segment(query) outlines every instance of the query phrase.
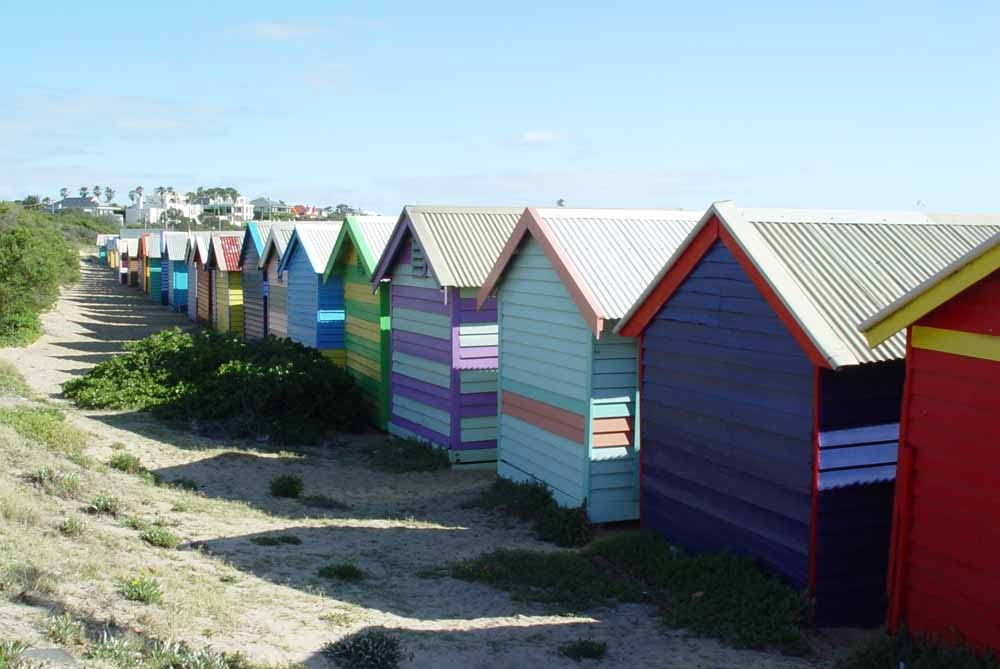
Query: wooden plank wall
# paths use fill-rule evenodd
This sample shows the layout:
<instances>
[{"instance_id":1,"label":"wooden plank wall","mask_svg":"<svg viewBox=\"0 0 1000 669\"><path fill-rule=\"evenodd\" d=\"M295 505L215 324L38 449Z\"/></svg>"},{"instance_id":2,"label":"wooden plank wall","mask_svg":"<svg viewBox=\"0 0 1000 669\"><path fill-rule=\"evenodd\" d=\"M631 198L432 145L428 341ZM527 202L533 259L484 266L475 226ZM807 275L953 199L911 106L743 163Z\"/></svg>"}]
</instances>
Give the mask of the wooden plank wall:
<instances>
[{"instance_id":1,"label":"wooden plank wall","mask_svg":"<svg viewBox=\"0 0 1000 669\"><path fill-rule=\"evenodd\" d=\"M242 282L243 278L242 272L227 272L228 286L228 292L227 297L228 301L229 323L229 332L238 337L243 337L244 311Z\"/></svg>"},{"instance_id":2,"label":"wooden plank wall","mask_svg":"<svg viewBox=\"0 0 1000 669\"><path fill-rule=\"evenodd\" d=\"M277 271L280 260L272 257L266 265L266 273L268 285L268 296L267 307L268 313L267 334L277 337L287 337L287 271L280 276Z\"/></svg>"},{"instance_id":3,"label":"wooden plank wall","mask_svg":"<svg viewBox=\"0 0 1000 669\"><path fill-rule=\"evenodd\" d=\"M287 251L293 254L287 265L287 337L304 345L317 348L318 278L301 246L296 245L295 249L290 246Z\"/></svg>"},{"instance_id":4,"label":"wooden plank wall","mask_svg":"<svg viewBox=\"0 0 1000 669\"><path fill-rule=\"evenodd\" d=\"M163 297L161 279L161 260L157 258L147 258L147 291L152 301L163 304ZM152 238L149 243L156 243Z\"/></svg>"},{"instance_id":5,"label":"wooden plank wall","mask_svg":"<svg viewBox=\"0 0 1000 669\"><path fill-rule=\"evenodd\" d=\"M187 310L187 315L190 320L194 321L198 320L198 315L197 304L201 281L198 269L197 264L192 261L187 263L188 277Z\"/></svg>"},{"instance_id":6,"label":"wooden plank wall","mask_svg":"<svg viewBox=\"0 0 1000 669\"><path fill-rule=\"evenodd\" d=\"M262 271L258 269L259 256L253 242L249 240L242 271L243 295L243 313L245 338L249 341L261 339L264 335L264 297L263 293L264 275Z\"/></svg>"},{"instance_id":7,"label":"wooden plank wall","mask_svg":"<svg viewBox=\"0 0 1000 669\"><path fill-rule=\"evenodd\" d=\"M537 243L529 238L522 246L507 270L499 290L500 370L499 386L501 407L498 432L498 474L516 480L536 480L547 483L560 505L580 506L587 495L587 422L593 337L566 288Z\"/></svg>"},{"instance_id":8,"label":"wooden plank wall","mask_svg":"<svg viewBox=\"0 0 1000 669\"><path fill-rule=\"evenodd\" d=\"M315 273L317 292L317 310L315 315L317 334L317 348L325 352L328 357L341 366L345 365L344 336L344 325L345 315L343 281L340 276L330 276L326 282L322 281L321 275Z\"/></svg>"},{"instance_id":9,"label":"wooden plank wall","mask_svg":"<svg viewBox=\"0 0 1000 669\"><path fill-rule=\"evenodd\" d=\"M203 263L199 261L197 267L198 282L197 291L197 320L204 323L211 323L211 310L212 302L211 295L212 273L205 270Z\"/></svg>"},{"instance_id":10,"label":"wooden plank wall","mask_svg":"<svg viewBox=\"0 0 1000 669\"><path fill-rule=\"evenodd\" d=\"M228 272L224 272L220 270L214 270L212 274L213 278L214 298L213 321L213 326L216 331L228 334L230 322L228 279Z\"/></svg>"},{"instance_id":11,"label":"wooden plank wall","mask_svg":"<svg viewBox=\"0 0 1000 669\"><path fill-rule=\"evenodd\" d=\"M170 280L169 297L170 303L177 311L183 311L187 308L188 302L188 265L182 260L170 261L172 268L169 274Z\"/></svg>"},{"instance_id":12,"label":"wooden plank wall","mask_svg":"<svg viewBox=\"0 0 1000 669\"><path fill-rule=\"evenodd\" d=\"M643 443L642 502L644 524L683 546L700 551L730 550L755 557L800 587L808 584L812 498L814 367L724 245L717 242L652 321L643 336L643 378L640 420Z\"/></svg>"}]
</instances>

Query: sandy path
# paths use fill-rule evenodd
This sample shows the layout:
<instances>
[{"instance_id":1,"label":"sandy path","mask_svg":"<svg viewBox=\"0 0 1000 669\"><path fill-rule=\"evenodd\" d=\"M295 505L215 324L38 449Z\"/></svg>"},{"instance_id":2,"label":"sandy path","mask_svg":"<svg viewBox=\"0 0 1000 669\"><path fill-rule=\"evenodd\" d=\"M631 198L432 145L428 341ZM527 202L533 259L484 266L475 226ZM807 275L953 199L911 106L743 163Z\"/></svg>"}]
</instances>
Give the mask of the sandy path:
<instances>
[{"instance_id":1,"label":"sandy path","mask_svg":"<svg viewBox=\"0 0 1000 669\"><path fill-rule=\"evenodd\" d=\"M389 474L372 471L363 465L363 442L376 436L353 438L352 445L294 455L256 451L253 444L218 442L171 430L142 414L68 410L72 421L94 435L91 456L100 461L110 456L112 443L139 456L144 465L168 479L185 478L197 482L201 494L187 511L177 508L175 491L141 485L114 471L95 476L93 486L120 485L120 494L141 497L140 515L167 519L192 550L151 552L112 521L98 528L105 541L128 541L143 561L179 590L192 585L211 593L210 610L202 620L180 608L169 615L136 611L99 582L70 584L59 592L62 605L95 620L110 620L226 650L244 650L261 659L305 662L311 669L331 666L319 652L323 644L365 627L382 626L397 630L415 656L403 666L455 669L580 666L556 653L557 646L584 636L608 641L609 649L602 667L787 668L818 666L816 661L725 648L716 642L665 629L647 606L627 605L556 617L540 606L515 602L501 591L448 578L421 578L417 574L497 548L553 549L533 539L525 526L462 505L491 482L490 472L436 472L420 474ZM0 350L42 395L59 397L59 384L119 350L123 343L187 320L113 282L112 272L84 262L81 283L64 294L56 309L44 317L45 337L26 349ZM348 511L320 511L268 496L267 481L281 472L301 475L309 494L324 494L348 504ZM353 562L368 571L370 579L360 584L338 584L316 578L316 568L330 562ZM303 543L290 547L261 547L249 541L253 536L295 534ZM234 573L240 577L220 582L220 575Z\"/></svg>"},{"instance_id":2,"label":"sandy path","mask_svg":"<svg viewBox=\"0 0 1000 669\"><path fill-rule=\"evenodd\" d=\"M123 343L143 338L162 329L175 326L187 327L191 324L184 315L171 312L134 288L120 285L114 281L118 274L96 264L94 256L85 256L81 266L81 281L64 290L55 308L42 315L44 334L37 342L25 348L0 348L0 358L15 364L34 391L45 397L61 398L61 384L70 378L84 373L95 364L120 351Z\"/></svg>"}]
</instances>

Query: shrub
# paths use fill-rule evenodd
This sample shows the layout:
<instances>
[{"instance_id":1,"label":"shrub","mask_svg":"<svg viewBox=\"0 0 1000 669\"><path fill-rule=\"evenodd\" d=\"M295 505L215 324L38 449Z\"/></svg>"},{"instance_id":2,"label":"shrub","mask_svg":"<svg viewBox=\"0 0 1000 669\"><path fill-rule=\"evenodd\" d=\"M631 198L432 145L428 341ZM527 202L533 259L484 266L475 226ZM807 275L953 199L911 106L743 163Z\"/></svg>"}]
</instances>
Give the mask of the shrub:
<instances>
[{"instance_id":1,"label":"shrub","mask_svg":"<svg viewBox=\"0 0 1000 669\"><path fill-rule=\"evenodd\" d=\"M602 659L606 656L607 650L607 643L588 639L580 639L573 642L560 645L558 649L558 654L569 658L579 662L585 659Z\"/></svg>"},{"instance_id":2,"label":"shrub","mask_svg":"<svg viewBox=\"0 0 1000 669\"><path fill-rule=\"evenodd\" d=\"M523 521L532 522L534 530L539 539L553 542L561 546L583 546L593 539L593 528L587 517L585 505L575 508L565 508L558 505L546 485L539 482L516 482L499 476L491 486L471 505L483 508L499 510L514 516Z\"/></svg>"},{"instance_id":3,"label":"shrub","mask_svg":"<svg viewBox=\"0 0 1000 669\"><path fill-rule=\"evenodd\" d=\"M64 646L70 646L83 645L86 641L86 629L82 622L73 619L67 611L60 615L50 615L44 622L43 629L47 638L54 642Z\"/></svg>"},{"instance_id":4,"label":"shrub","mask_svg":"<svg viewBox=\"0 0 1000 669\"><path fill-rule=\"evenodd\" d=\"M368 455L368 462L371 467L378 470L395 473L410 472L421 472L448 469L451 464L447 450L435 446L411 439L387 439L372 445Z\"/></svg>"},{"instance_id":5,"label":"shrub","mask_svg":"<svg viewBox=\"0 0 1000 669\"><path fill-rule=\"evenodd\" d=\"M86 530L86 525L82 519L75 517L67 517L61 521L58 527L60 533L67 537L78 537L83 535Z\"/></svg>"},{"instance_id":6,"label":"shrub","mask_svg":"<svg viewBox=\"0 0 1000 669\"><path fill-rule=\"evenodd\" d=\"M396 669L402 661L411 657L407 652L399 639L380 629L367 629L348 636L334 643L326 645L323 650L324 654L346 669Z\"/></svg>"},{"instance_id":7,"label":"shrub","mask_svg":"<svg viewBox=\"0 0 1000 669\"><path fill-rule=\"evenodd\" d=\"M173 549L180 543L180 539L175 535L165 528L159 525L152 525L141 531L140 538L148 544L162 548Z\"/></svg>"},{"instance_id":8,"label":"shrub","mask_svg":"<svg viewBox=\"0 0 1000 669\"><path fill-rule=\"evenodd\" d=\"M116 452L107 463L110 468L130 474L136 474L145 470L142 465L138 457L132 454L124 452Z\"/></svg>"},{"instance_id":9,"label":"shrub","mask_svg":"<svg viewBox=\"0 0 1000 669\"><path fill-rule=\"evenodd\" d=\"M98 364L87 374L64 384L64 394L82 407L149 410L161 418L217 428L237 436L269 435L276 441L317 442L329 431L363 429L367 414L363 397L346 371L318 352L286 339L267 338L249 343L233 337L205 330L187 333L175 328L126 345L125 353Z\"/></svg>"},{"instance_id":10,"label":"shrub","mask_svg":"<svg viewBox=\"0 0 1000 669\"><path fill-rule=\"evenodd\" d=\"M88 645L84 654L85 658L106 662L120 669L129 669L140 666L143 661L143 644L137 637L115 635L105 629L98 640Z\"/></svg>"},{"instance_id":11,"label":"shrub","mask_svg":"<svg viewBox=\"0 0 1000 669\"><path fill-rule=\"evenodd\" d=\"M270 494L275 497L298 498L301 494L303 490L303 483L300 477L293 475L281 475L272 479L270 483Z\"/></svg>"},{"instance_id":12,"label":"shrub","mask_svg":"<svg viewBox=\"0 0 1000 669\"><path fill-rule=\"evenodd\" d=\"M117 517L124 509L124 504L121 499L112 495L100 494L94 498L89 508L92 513L107 515Z\"/></svg>"},{"instance_id":13,"label":"shrub","mask_svg":"<svg viewBox=\"0 0 1000 669\"><path fill-rule=\"evenodd\" d=\"M162 600L162 591L157 581L150 577L142 575L128 579L121 582L119 588L119 592L126 600L139 602L145 604L159 604Z\"/></svg>"},{"instance_id":14,"label":"shrub","mask_svg":"<svg viewBox=\"0 0 1000 669\"><path fill-rule=\"evenodd\" d=\"M32 484L50 494L65 498L75 498L80 491L80 477L74 473L55 470L49 467L43 467L28 474L26 478Z\"/></svg>"},{"instance_id":15,"label":"shrub","mask_svg":"<svg viewBox=\"0 0 1000 669\"><path fill-rule=\"evenodd\" d=\"M835 669L895 669L899 667L912 667L918 669L1000 669L1000 662L992 652L980 654L962 644L961 638L956 638L951 641L910 635L904 628L894 635L880 633L854 647L848 654L837 661Z\"/></svg>"},{"instance_id":16,"label":"shrub","mask_svg":"<svg viewBox=\"0 0 1000 669\"><path fill-rule=\"evenodd\" d=\"M364 580L367 576L366 572L355 565L348 563L332 563L322 567L316 571L320 577L347 581L359 581Z\"/></svg>"}]
</instances>

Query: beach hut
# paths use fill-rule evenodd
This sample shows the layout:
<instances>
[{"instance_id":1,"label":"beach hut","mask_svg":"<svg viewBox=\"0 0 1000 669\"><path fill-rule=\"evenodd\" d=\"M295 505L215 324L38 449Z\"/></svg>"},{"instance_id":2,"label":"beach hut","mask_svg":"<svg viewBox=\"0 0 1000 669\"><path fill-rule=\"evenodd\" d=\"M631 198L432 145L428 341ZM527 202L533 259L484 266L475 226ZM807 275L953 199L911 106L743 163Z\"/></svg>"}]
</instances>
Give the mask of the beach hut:
<instances>
[{"instance_id":1,"label":"beach hut","mask_svg":"<svg viewBox=\"0 0 1000 669\"><path fill-rule=\"evenodd\" d=\"M183 311L187 309L188 270L186 256L189 233L176 231L163 232L163 241L161 255L162 277L161 285L167 296L167 304L175 311Z\"/></svg>"},{"instance_id":2,"label":"beach hut","mask_svg":"<svg viewBox=\"0 0 1000 669\"><path fill-rule=\"evenodd\" d=\"M477 295L478 305L486 305L495 294L499 326L499 356L497 453L498 475L515 480L544 482L561 506L585 506L589 518L596 523L638 519L638 480L637 455L642 445L635 425L638 403L636 341L613 334L613 328L663 264L698 222L701 212L673 210L527 208Z\"/></svg>"},{"instance_id":3,"label":"beach hut","mask_svg":"<svg viewBox=\"0 0 1000 669\"><path fill-rule=\"evenodd\" d=\"M211 280L213 305L211 322L216 332L229 333L242 337L243 331L243 302L242 273L239 266L239 259L244 233L242 231L235 233L217 233L212 236L205 267L213 275Z\"/></svg>"},{"instance_id":4,"label":"beach hut","mask_svg":"<svg viewBox=\"0 0 1000 669\"><path fill-rule=\"evenodd\" d=\"M495 302L491 300L477 311L475 297L517 223L524 207L406 206L400 214L391 238L372 275L372 286L376 289L381 281L390 279L391 355L389 432L399 437L419 439L447 449L453 463L462 466L495 467L496 453L497 377L497 327Z\"/></svg>"},{"instance_id":5,"label":"beach hut","mask_svg":"<svg viewBox=\"0 0 1000 669\"><path fill-rule=\"evenodd\" d=\"M98 234L96 238L97 255L99 264L106 266L108 265L108 241L116 237L115 235L105 234Z\"/></svg>"},{"instance_id":6,"label":"beach hut","mask_svg":"<svg viewBox=\"0 0 1000 669\"><path fill-rule=\"evenodd\" d=\"M325 283L322 279L331 253L342 226L341 222L296 224L277 270L279 274L286 274L287 300L287 336L293 340L321 351L334 362L343 365L345 360L344 343L344 299L342 282L338 276L331 276Z\"/></svg>"},{"instance_id":7,"label":"beach hut","mask_svg":"<svg viewBox=\"0 0 1000 669\"><path fill-rule=\"evenodd\" d=\"M211 233L206 231L191 232L186 247L186 260L188 284L187 295L187 315L190 321L199 321L199 295L205 291L209 280L208 276L202 274L199 259L207 256ZM208 304L206 302L205 307L206 313Z\"/></svg>"},{"instance_id":8,"label":"beach hut","mask_svg":"<svg viewBox=\"0 0 1000 669\"><path fill-rule=\"evenodd\" d=\"M265 285L263 289L266 297L266 306L265 334L281 338L288 336L287 325L287 294L286 277L278 271L282 258L295 227L294 224L276 223L271 226L259 266L263 272Z\"/></svg>"},{"instance_id":9,"label":"beach hut","mask_svg":"<svg viewBox=\"0 0 1000 669\"><path fill-rule=\"evenodd\" d=\"M146 276L147 280L146 291L154 302L166 305L167 294L163 288L161 265L161 259L162 232L153 232L143 238L145 242L144 254L146 262Z\"/></svg>"},{"instance_id":10,"label":"beach hut","mask_svg":"<svg viewBox=\"0 0 1000 669\"><path fill-rule=\"evenodd\" d=\"M995 468L1000 468L1000 394L995 383L1000 374L1000 237L999 233L860 325L870 346L878 347L905 328L907 377L904 395L890 564L888 629L895 633L903 623L909 632L964 642L978 649L1000 649L1000 486ZM991 219L1000 226L1000 216Z\"/></svg>"},{"instance_id":11,"label":"beach hut","mask_svg":"<svg viewBox=\"0 0 1000 669\"><path fill-rule=\"evenodd\" d=\"M390 335L389 282L380 282L373 294L371 280L377 261L381 256L396 224L396 218L387 216L347 216L328 260L323 279L328 282L331 276L337 277L343 286L345 359L346 369L354 378L372 406L374 423L381 429L386 429L389 411Z\"/></svg>"},{"instance_id":12,"label":"beach hut","mask_svg":"<svg viewBox=\"0 0 1000 669\"><path fill-rule=\"evenodd\" d=\"M139 255L140 239L136 237L125 239L125 254L127 258L127 273L128 279L126 283L130 286L139 287L139 271L140 267L139 260Z\"/></svg>"},{"instance_id":13,"label":"beach hut","mask_svg":"<svg viewBox=\"0 0 1000 669\"><path fill-rule=\"evenodd\" d=\"M972 218L903 213L740 208L729 202L714 204L615 329L619 334L638 337L641 366L641 521L670 540L697 551L729 550L750 556L815 596L817 621L822 625L876 625L883 619L899 420L904 374L904 341L898 336L871 350L857 330L858 314L873 313L992 233Z\"/></svg>"},{"instance_id":14,"label":"beach hut","mask_svg":"<svg viewBox=\"0 0 1000 669\"><path fill-rule=\"evenodd\" d=\"M115 243L116 248L115 253L115 263L117 267L119 282L123 285L127 285L129 278L128 253L128 240L120 237Z\"/></svg>"},{"instance_id":15,"label":"beach hut","mask_svg":"<svg viewBox=\"0 0 1000 669\"><path fill-rule=\"evenodd\" d=\"M260 267L260 262L271 226L270 223L253 221L248 223L239 256L239 267L242 275L244 336L247 341L257 340L263 337L266 331L266 303L264 271Z\"/></svg>"},{"instance_id":16,"label":"beach hut","mask_svg":"<svg viewBox=\"0 0 1000 669\"><path fill-rule=\"evenodd\" d=\"M106 243L106 263L108 267L114 270L117 270L119 266L118 251L118 236L111 236Z\"/></svg>"}]
</instances>

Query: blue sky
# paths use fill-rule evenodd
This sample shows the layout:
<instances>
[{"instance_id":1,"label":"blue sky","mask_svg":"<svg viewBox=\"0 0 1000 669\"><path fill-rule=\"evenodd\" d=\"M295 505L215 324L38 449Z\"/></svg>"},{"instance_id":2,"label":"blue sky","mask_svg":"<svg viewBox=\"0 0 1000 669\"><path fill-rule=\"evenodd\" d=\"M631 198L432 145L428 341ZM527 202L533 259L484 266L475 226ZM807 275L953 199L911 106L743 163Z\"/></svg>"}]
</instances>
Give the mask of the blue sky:
<instances>
[{"instance_id":1,"label":"blue sky","mask_svg":"<svg viewBox=\"0 0 1000 669\"><path fill-rule=\"evenodd\" d=\"M131 187L233 185L245 194L318 204L346 202L393 214L405 203L549 204L562 197L572 206L704 208L712 200L733 199L745 205L910 209L920 200L931 210L999 211L1000 196L1000 2L769 3L707 2L536 3L412 2L291 2L7 3L3 11L8 29L0 46L0 199L37 192L55 197L60 187L111 183L122 202Z\"/></svg>"}]
</instances>

